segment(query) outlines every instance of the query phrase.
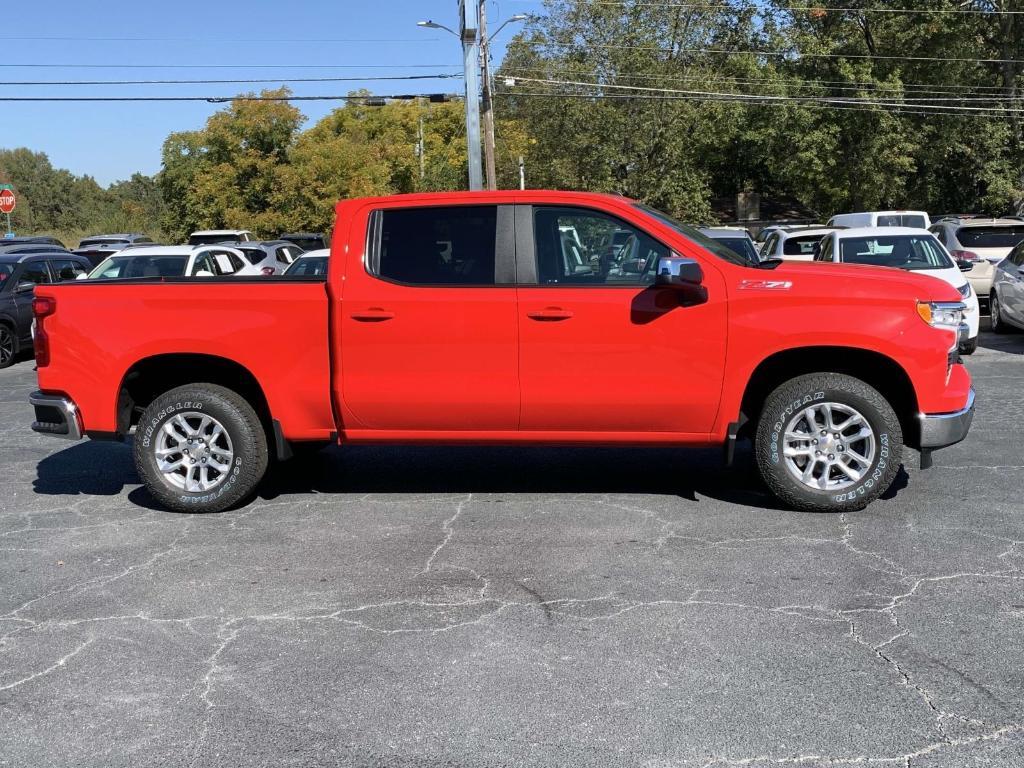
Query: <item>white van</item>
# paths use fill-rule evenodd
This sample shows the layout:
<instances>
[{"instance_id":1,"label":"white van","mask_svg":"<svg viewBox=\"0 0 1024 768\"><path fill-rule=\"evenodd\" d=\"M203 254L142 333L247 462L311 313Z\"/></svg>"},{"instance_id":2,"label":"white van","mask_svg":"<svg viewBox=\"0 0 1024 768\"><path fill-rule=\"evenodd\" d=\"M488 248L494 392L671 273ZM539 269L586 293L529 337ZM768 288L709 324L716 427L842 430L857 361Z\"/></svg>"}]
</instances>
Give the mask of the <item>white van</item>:
<instances>
[{"instance_id":1,"label":"white van","mask_svg":"<svg viewBox=\"0 0 1024 768\"><path fill-rule=\"evenodd\" d=\"M861 228L868 227L906 227L918 229L927 229L932 225L928 213L921 211L907 211L881 211L839 214L831 218L825 226L830 227Z\"/></svg>"}]
</instances>

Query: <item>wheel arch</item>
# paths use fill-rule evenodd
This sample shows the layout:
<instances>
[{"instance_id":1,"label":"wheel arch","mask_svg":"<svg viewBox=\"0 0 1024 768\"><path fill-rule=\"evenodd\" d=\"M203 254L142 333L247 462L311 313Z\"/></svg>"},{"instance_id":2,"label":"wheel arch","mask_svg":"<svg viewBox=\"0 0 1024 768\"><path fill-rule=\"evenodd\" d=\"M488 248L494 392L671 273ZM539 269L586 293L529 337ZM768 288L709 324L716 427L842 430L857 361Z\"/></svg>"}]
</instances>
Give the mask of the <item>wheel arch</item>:
<instances>
[{"instance_id":1,"label":"wheel arch","mask_svg":"<svg viewBox=\"0 0 1024 768\"><path fill-rule=\"evenodd\" d=\"M742 397L740 419L748 433L755 429L767 397L781 384L802 375L814 373L841 373L858 379L873 387L888 400L899 418L906 445L916 447L919 442L918 404L916 392L909 374L897 361L881 353L867 349L836 346L814 346L789 349L777 352L762 360L751 374Z\"/></svg>"},{"instance_id":2,"label":"wheel arch","mask_svg":"<svg viewBox=\"0 0 1024 768\"><path fill-rule=\"evenodd\" d=\"M275 428L267 398L256 377L244 366L230 359L213 355L193 353L173 353L152 356L138 361L130 367L122 378L116 405L117 433L126 436L145 408L163 393L180 386L202 383L214 384L230 389L246 399L256 412L267 435L269 444L274 445Z\"/></svg>"}]
</instances>

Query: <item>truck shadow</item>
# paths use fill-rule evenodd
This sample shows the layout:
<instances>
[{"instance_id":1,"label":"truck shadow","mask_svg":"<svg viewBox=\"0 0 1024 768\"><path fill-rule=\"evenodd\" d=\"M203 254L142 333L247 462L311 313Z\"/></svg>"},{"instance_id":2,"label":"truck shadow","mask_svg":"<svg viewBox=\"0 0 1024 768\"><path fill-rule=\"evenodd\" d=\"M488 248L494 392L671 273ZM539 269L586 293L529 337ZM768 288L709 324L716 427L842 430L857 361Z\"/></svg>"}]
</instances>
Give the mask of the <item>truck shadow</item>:
<instances>
[{"instance_id":1,"label":"truck shadow","mask_svg":"<svg viewBox=\"0 0 1024 768\"><path fill-rule=\"evenodd\" d=\"M265 501L288 495L321 494L348 495L373 493L396 494L464 493L672 495L698 504L702 497L739 505L776 510L784 509L764 485L757 471L748 445L739 444L734 468L723 467L721 449L492 447L336 447L272 466L257 495ZM114 496L139 483L127 443L83 442L46 457L38 463L34 489L37 494ZM131 490L127 499L139 507L159 509L143 486ZM907 486L908 474L902 469L884 498L891 499Z\"/></svg>"}]
</instances>

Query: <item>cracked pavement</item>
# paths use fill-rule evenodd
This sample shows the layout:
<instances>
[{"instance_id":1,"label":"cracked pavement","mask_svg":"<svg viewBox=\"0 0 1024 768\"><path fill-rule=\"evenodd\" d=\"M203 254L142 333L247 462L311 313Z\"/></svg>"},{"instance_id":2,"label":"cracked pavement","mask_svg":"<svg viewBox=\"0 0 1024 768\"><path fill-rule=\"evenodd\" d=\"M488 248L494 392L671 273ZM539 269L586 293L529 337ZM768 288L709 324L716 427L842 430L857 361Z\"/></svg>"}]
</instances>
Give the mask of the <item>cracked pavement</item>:
<instances>
[{"instance_id":1,"label":"cracked pavement","mask_svg":"<svg viewBox=\"0 0 1024 768\"><path fill-rule=\"evenodd\" d=\"M0 461L6 481L0 503L0 766L639 766L647 768L890 766L929 768L1024 765L1024 450L1024 337L986 334L970 362L980 405L969 441L936 454L936 468L920 473L911 452L895 490L864 512L839 517L781 511L760 483L746 452L733 472L721 468L719 451L648 450L384 448L332 449L304 463L275 469L257 500L241 509L211 516L160 512L138 484L127 445L61 442L33 435L27 396L35 384L31 361L0 372Z\"/></svg>"}]
</instances>

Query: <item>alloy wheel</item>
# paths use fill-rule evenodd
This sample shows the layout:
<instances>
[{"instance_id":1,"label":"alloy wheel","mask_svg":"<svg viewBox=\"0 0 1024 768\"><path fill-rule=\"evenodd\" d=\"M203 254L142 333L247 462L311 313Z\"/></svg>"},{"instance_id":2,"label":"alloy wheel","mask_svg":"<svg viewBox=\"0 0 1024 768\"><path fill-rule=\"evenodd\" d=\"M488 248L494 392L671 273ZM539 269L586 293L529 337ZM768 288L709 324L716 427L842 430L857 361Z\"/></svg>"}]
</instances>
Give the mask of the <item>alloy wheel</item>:
<instances>
[{"instance_id":1,"label":"alloy wheel","mask_svg":"<svg viewBox=\"0 0 1024 768\"><path fill-rule=\"evenodd\" d=\"M229 476L234 460L234 452L231 440L223 425L211 416L198 412L184 412L176 415L164 423L154 444L157 467L167 481L176 487L188 492L208 492L220 486Z\"/></svg>"},{"instance_id":2,"label":"alloy wheel","mask_svg":"<svg viewBox=\"0 0 1024 768\"><path fill-rule=\"evenodd\" d=\"M874 463L877 447L874 429L861 413L849 405L833 402L825 402L810 406L797 413L786 426L783 444L786 467L792 476L803 485L816 490L835 491L853 486L866 476Z\"/></svg>"}]
</instances>

